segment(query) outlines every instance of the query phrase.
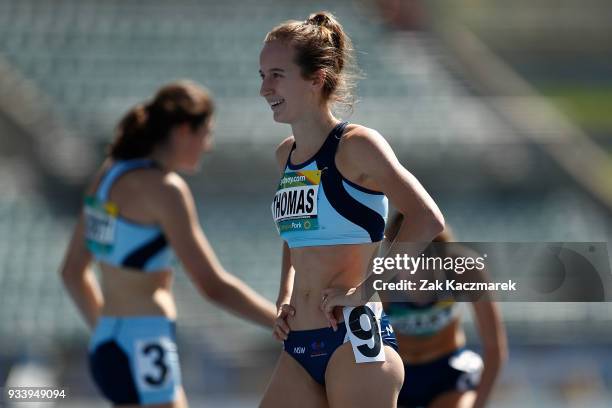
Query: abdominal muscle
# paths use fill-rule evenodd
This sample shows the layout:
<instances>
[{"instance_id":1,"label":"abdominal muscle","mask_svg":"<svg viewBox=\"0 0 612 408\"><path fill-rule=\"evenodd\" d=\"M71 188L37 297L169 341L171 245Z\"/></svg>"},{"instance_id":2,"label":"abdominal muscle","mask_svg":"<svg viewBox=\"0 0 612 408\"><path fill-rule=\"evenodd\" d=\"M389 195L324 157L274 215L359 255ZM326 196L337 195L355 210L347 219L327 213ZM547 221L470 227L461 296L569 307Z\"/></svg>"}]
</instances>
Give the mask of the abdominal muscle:
<instances>
[{"instance_id":1,"label":"abdominal muscle","mask_svg":"<svg viewBox=\"0 0 612 408\"><path fill-rule=\"evenodd\" d=\"M288 318L288 324L292 330L310 330L329 326L328 322L320 307L322 302L322 290L329 288L336 288L349 289L358 285L365 279L367 273L369 261L378 247L378 243L337 245L327 246L296 248L291 249L291 262L295 270L294 284L290 304L295 308L295 315ZM343 321L341 307L335 309L336 320Z\"/></svg>"},{"instance_id":2,"label":"abdominal muscle","mask_svg":"<svg viewBox=\"0 0 612 408\"><path fill-rule=\"evenodd\" d=\"M172 320L176 319L176 308L172 292L172 272L169 270L151 273L146 273L142 271L115 267L105 264L101 264L101 284L104 301L104 305L101 312L102 315L111 316L165 316Z\"/></svg>"}]
</instances>

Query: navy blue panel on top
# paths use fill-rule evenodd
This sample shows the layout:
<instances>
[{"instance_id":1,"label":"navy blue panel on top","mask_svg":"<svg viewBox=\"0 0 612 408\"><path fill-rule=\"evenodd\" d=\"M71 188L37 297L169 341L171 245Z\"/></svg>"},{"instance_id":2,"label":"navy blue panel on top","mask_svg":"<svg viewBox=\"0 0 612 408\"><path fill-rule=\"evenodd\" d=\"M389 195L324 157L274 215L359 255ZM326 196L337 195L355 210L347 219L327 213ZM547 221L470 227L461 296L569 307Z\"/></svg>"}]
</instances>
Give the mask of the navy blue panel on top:
<instances>
[{"instance_id":1,"label":"navy blue panel on top","mask_svg":"<svg viewBox=\"0 0 612 408\"><path fill-rule=\"evenodd\" d=\"M167 241L163 233L160 233L156 238L128 255L121 264L124 266L139 269L143 269L147 261L150 259L163 249L167 247Z\"/></svg>"},{"instance_id":2,"label":"navy blue panel on top","mask_svg":"<svg viewBox=\"0 0 612 408\"><path fill-rule=\"evenodd\" d=\"M343 179L335 164L335 156L340 139L348 123L344 122L334 128L334 132L332 136L328 137L318 155L317 160L318 168L323 169L321 177L321 181L326 197L330 203L338 213L350 221L366 230L370 236L373 243L382 240L384 236L385 220L381 215L355 199L347 192L342 183Z\"/></svg>"}]
</instances>

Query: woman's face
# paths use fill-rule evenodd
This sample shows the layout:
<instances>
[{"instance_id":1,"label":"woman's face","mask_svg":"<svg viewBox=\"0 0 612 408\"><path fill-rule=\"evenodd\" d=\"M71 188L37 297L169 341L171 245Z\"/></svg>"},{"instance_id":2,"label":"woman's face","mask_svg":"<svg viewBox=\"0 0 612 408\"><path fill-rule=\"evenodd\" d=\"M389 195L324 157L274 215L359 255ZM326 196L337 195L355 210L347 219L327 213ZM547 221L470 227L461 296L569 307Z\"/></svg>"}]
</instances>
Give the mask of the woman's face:
<instances>
[{"instance_id":1,"label":"woman's face","mask_svg":"<svg viewBox=\"0 0 612 408\"><path fill-rule=\"evenodd\" d=\"M203 154L209 152L212 148L212 135L213 119L208 119L196 129L192 129L188 124L183 124L175 128L174 149L177 166L177 170L189 173L194 173L198 171Z\"/></svg>"},{"instance_id":2,"label":"woman's face","mask_svg":"<svg viewBox=\"0 0 612 408\"><path fill-rule=\"evenodd\" d=\"M262 79L260 95L265 98L272 110L274 120L281 123L294 123L305 113L317 106L320 99L320 89L315 80L304 79L301 74L301 69L294 61L295 51L293 47L282 41L275 40L265 43L260 55L260 75Z\"/></svg>"}]
</instances>

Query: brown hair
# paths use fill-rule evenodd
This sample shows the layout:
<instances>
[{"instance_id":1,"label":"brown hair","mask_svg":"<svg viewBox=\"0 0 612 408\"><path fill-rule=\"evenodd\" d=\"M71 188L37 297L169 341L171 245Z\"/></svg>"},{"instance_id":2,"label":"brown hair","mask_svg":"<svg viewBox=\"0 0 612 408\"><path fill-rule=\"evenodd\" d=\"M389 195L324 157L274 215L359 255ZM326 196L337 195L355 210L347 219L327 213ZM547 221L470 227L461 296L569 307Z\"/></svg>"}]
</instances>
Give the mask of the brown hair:
<instances>
[{"instance_id":1,"label":"brown hair","mask_svg":"<svg viewBox=\"0 0 612 408\"><path fill-rule=\"evenodd\" d=\"M153 152L154 148L167 142L172 127L186 123L194 130L200 126L211 117L214 111L213 101L208 91L203 87L192 81L186 80L180 80L168 84L160 88L152 100L146 103L135 106L122 118L117 127L115 139L109 148L109 156L117 160L125 160L145 157Z\"/></svg>"},{"instance_id":2,"label":"brown hair","mask_svg":"<svg viewBox=\"0 0 612 408\"><path fill-rule=\"evenodd\" d=\"M325 102L330 100L351 110L354 103L353 91L356 80L360 75L354 62L352 42L332 13L322 11L310 15L308 19L303 22L292 20L286 22L276 27L266 35L264 43L277 40L286 42L296 50L295 62L301 69L302 78L311 79L316 72L320 70L324 73L324 81L322 95Z\"/></svg>"}]
</instances>

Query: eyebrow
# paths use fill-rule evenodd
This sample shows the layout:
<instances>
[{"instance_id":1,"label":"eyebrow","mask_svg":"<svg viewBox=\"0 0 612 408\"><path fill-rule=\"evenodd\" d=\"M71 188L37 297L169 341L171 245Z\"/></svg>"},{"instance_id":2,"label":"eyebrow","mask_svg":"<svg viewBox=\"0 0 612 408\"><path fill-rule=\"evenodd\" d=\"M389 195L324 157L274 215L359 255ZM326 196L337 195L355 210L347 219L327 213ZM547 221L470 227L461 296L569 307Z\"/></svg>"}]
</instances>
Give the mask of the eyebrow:
<instances>
[{"instance_id":1,"label":"eyebrow","mask_svg":"<svg viewBox=\"0 0 612 408\"><path fill-rule=\"evenodd\" d=\"M284 69L278 68L273 68L268 71L270 72L283 72L284 74L285 70ZM263 72L260 68L259 73L262 74L263 74Z\"/></svg>"}]
</instances>

